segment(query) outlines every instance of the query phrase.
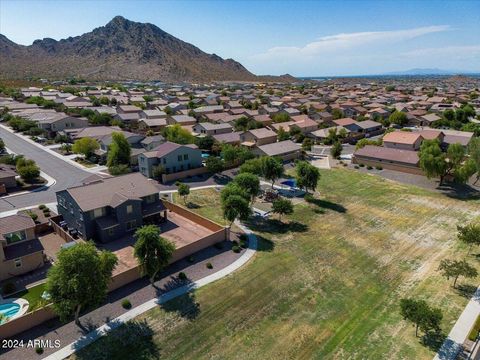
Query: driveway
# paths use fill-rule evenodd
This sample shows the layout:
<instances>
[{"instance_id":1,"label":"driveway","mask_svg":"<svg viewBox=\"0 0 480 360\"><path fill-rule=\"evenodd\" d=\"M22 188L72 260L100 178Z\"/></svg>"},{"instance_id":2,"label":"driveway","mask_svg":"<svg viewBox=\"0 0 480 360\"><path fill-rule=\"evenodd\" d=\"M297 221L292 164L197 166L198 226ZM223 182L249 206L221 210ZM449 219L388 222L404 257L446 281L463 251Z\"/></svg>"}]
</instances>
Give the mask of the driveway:
<instances>
[{"instance_id":1,"label":"driveway","mask_svg":"<svg viewBox=\"0 0 480 360\"><path fill-rule=\"evenodd\" d=\"M18 154L22 154L27 158L35 160L42 171L52 177L56 180L56 184L42 191L35 192L2 199L0 197L0 212L11 210L17 208L22 208L39 204L55 202L56 200L55 192L72 186L81 185L81 180L92 174L57 158L57 157L28 142L16 135L0 127L0 136L4 141L7 148Z\"/></svg>"}]
</instances>

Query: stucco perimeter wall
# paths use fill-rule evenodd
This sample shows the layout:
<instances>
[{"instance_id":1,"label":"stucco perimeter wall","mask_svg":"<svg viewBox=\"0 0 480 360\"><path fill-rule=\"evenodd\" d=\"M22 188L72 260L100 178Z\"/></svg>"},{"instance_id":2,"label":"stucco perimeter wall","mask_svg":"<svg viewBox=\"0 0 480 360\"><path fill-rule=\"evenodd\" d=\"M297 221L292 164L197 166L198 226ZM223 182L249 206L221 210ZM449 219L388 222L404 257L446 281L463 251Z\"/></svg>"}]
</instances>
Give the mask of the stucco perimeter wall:
<instances>
[{"instance_id":1,"label":"stucco perimeter wall","mask_svg":"<svg viewBox=\"0 0 480 360\"><path fill-rule=\"evenodd\" d=\"M187 170L173 173L169 174L162 174L162 183L165 183L179 179L188 178L186 177L200 175L208 172L208 169L204 166Z\"/></svg>"},{"instance_id":2,"label":"stucco perimeter wall","mask_svg":"<svg viewBox=\"0 0 480 360\"><path fill-rule=\"evenodd\" d=\"M51 319L55 318L56 316L52 308L52 305L47 305L47 306L21 316L1 325L0 328L0 339L8 338L27 330L44 322Z\"/></svg>"},{"instance_id":3,"label":"stucco perimeter wall","mask_svg":"<svg viewBox=\"0 0 480 360\"><path fill-rule=\"evenodd\" d=\"M365 158L356 156L353 156L352 162L356 164L363 164L367 166L371 166L373 167L380 166L383 168L406 173L420 175L424 175L421 169L418 167L411 166L398 163L393 163L382 161Z\"/></svg>"},{"instance_id":4,"label":"stucco perimeter wall","mask_svg":"<svg viewBox=\"0 0 480 360\"><path fill-rule=\"evenodd\" d=\"M170 211L172 211L210 230L216 232L224 229L224 227L202 216L192 212L180 206L170 202L166 200L162 200L166 208Z\"/></svg>"},{"instance_id":5,"label":"stucco perimeter wall","mask_svg":"<svg viewBox=\"0 0 480 360\"><path fill-rule=\"evenodd\" d=\"M167 201L163 201L168 210L173 211L186 218L191 220L212 231L213 233L183 247L175 250L170 263L174 262L193 254L198 251L229 238L229 229L222 226L190 211ZM55 318L56 316L52 309L52 304L45 307L34 311L12 320L0 326L0 339L9 338L51 319ZM108 287L108 292L111 292L129 283L141 278L140 268L137 266L114 275L111 280Z\"/></svg>"}]
</instances>

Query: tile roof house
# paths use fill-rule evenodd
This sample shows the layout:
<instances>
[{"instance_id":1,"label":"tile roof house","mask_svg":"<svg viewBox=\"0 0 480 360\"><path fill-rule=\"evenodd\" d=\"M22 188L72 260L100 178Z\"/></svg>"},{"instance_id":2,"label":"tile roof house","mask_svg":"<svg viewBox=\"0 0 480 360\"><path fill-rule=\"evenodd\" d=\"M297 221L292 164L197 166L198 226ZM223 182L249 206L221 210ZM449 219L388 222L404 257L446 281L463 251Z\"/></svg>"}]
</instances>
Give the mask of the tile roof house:
<instances>
[{"instance_id":1,"label":"tile roof house","mask_svg":"<svg viewBox=\"0 0 480 360\"><path fill-rule=\"evenodd\" d=\"M243 133L240 131L238 132L234 132L221 134L217 134L213 135L213 137L217 142L221 144L222 143L234 145L240 145L241 140L240 135Z\"/></svg>"},{"instance_id":2,"label":"tile roof house","mask_svg":"<svg viewBox=\"0 0 480 360\"><path fill-rule=\"evenodd\" d=\"M440 120L442 118L435 114L427 114L422 116L421 117L421 121L423 126L429 126L433 123Z\"/></svg>"},{"instance_id":3,"label":"tile roof house","mask_svg":"<svg viewBox=\"0 0 480 360\"><path fill-rule=\"evenodd\" d=\"M4 194L8 192L8 190L16 187L17 186L16 179L17 174L15 168L15 166L11 166L2 164L1 166L0 164L0 194Z\"/></svg>"},{"instance_id":4,"label":"tile roof house","mask_svg":"<svg viewBox=\"0 0 480 360\"><path fill-rule=\"evenodd\" d=\"M30 216L23 214L17 214L0 218L0 281L29 272L41 267L45 264L44 249L41 243L35 233L35 223Z\"/></svg>"},{"instance_id":5,"label":"tile roof house","mask_svg":"<svg viewBox=\"0 0 480 360\"><path fill-rule=\"evenodd\" d=\"M253 153L259 156L273 156L278 157L284 161L288 161L300 158L301 152L301 145L289 140L284 141L278 142L259 146L253 149Z\"/></svg>"},{"instance_id":6,"label":"tile roof house","mask_svg":"<svg viewBox=\"0 0 480 360\"><path fill-rule=\"evenodd\" d=\"M152 181L146 178L139 173L133 173L120 176L93 180L87 184L56 192L59 213L70 229L75 229L83 239L91 239L102 242L108 242L132 233L136 228L152 220L166 219L166 209L159 197L158 189Z\"/></svg>"},{"instance_id":7,"label":"tile roof house","mask_svg":"<svg viewBox=\"0 0 480 360\"><path fill-rule=\"evenodd\" d=\"M140 173L149 178L153 178L155 167L160 166L164 169L165 173L169 174L188 170L202 167L202 152L197 146L192 144L186 145L182 145L167 141L150 151L139 154L138 161Z\"/></svg>"},{"instance_id":8,"label":"tile roof house","mask_svg":"<svg viewBox=\"0 0 480 360\"><path fill-rule=\"evenodd\" d=\"M212 135L219 134L230 133L234 130L233 129L231 125L227 123L223 123L215 124L207 122L202 122L195 124L193 127L194 132L198 134L207 135Z\"/></svg>"},{"instance_id":9,"label":"tile roof house","mask_svg":"<svg viewBox=\"0 0 480 360\"><path fill-rule=\"evenodd\" d=\"M418 150L424 138L422 136L419 132L395 131L387 134L383 137L383 146L387 148L391 148L398 149L414 151Z\"/></svg>"},{"instance_id":10,"label":"tile roof house","mask_svg":"<svg viewBox=\"0 0 480 360\"><path fill-rule=\"evenodd\" d=\"M250 147L255 146L259 146L267 144L274 143L277 141L277 134L273 131L269 129L265 128L260 128L256 129L252 129L244 132L240 135L240 138L242 145Z\"/></svg>"},{"instance_id":11,"label":"tile roof house","mask_svg":"<svg viewBox=\"0 0 480 360\"><path fill-rule=\"evenodd\" d=\"M422 172L418 165L419 161L418 153L416 151L404 150L396 148L390 148L379 146L368 145L355 151L352 158L352 162L356 164L363 164L373 166L380 166L384 168L415 174L422 174Z\"/></svg>"}]
</instances>

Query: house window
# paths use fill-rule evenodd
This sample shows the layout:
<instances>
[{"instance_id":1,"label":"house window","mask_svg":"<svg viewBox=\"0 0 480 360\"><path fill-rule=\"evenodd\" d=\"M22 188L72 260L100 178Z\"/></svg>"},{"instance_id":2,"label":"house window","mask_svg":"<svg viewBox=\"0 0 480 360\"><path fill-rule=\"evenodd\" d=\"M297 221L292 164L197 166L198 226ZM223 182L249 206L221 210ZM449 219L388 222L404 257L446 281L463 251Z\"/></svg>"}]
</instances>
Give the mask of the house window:
<instances>
[{"instance_id":1,"label":"house window","mask_svg":"<svg viewBox=\"0 0 480 360\"><path fill-rule=\"evenodd\" d=\"M133 211L133 205L127 205L126 210L127 214L131 214Z\"/></svg>"},{"instance_id":2,"label":"house window","mask_svg":"<svg viewBox=\"0 0 480 360\"><path fill-rule=\"evenodd\" d=\"M97 208L99 209L94 209L93 212L93 217L94 219L97 218L104 216L106 211L105 212L105 208Z\"/></svg>"},{"instance_id":3,"label":"house window","mask_svg":"<svg viewBox=\"0 0 480 360\"><path fill-rule=\"evenodd\" d=\"M163 160L163 164L166 164L166 158L161 159Z\"/></svg>"},{"instance_id":4,"label":"house window","mask_svg":"<svg viewBox=\"0 0 480 360\"><path fill-rule=\"evenodd\" d=\"M130 220L132 221L127 221L126 224L126 230L128 231L133 230L136 226L136 220Z\"/></svg>"},{"instance_id":5,"label":"house window","mask_svg":"<svg viewBox=\"0 0 480 360\"><path fill-rule=\"evenodd\" d=\"M184 154L183 157L184 160L188 160L188 154Z\"/></svg>"},{"instance_id":6,"label":"house window","mask_svg":"<svg viewBox=\"0 0 480 360\"><path fill-rule=\"evenodd\" d=\"M14 260L15 267L18 268L22 266L22 262L21 258L18 258Z\"/></svg>"},{"instance_id":7,"label":"house window","mask_svg":"<svg viewBox=\"0 0 480 360\"><path fill-rule=\"evenodd\" d=\"M13 244L21 241L26 240L26 231L24 230L20 230L22 231L18 231L10 233L4 235L5 240L6 238L7 245Z\"/></svg>"},{"instance_id":8,"label":"house window","mask_svg":"<svg viewBox=\"0 0 480 360\"><path fill-rule=\"evenodd\" d=\"M145 198L147 204L149 204L154 203L156 199L155 196L156 195L150 195Z\"/></svg>"},{"instance_id":9,"label":"house window","mask_svg":"<svg viewBox=\"0 0 480 360\"><path fill-rule=\"evenodd\" d=\"M178 161L182 161L182 155L178 155Z\"/></svg>"}]
</instances>

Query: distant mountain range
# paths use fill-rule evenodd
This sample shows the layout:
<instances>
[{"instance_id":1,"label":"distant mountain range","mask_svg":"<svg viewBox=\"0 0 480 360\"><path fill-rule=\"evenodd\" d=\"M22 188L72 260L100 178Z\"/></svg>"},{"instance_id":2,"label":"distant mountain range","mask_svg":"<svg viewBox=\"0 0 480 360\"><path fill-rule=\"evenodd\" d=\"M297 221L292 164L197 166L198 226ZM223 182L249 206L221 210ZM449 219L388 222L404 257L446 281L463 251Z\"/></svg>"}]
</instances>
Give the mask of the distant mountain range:
<instances>
[{"instance_id":1,"label":"distant mountain range","mask_svg":"<svg viewBox=\"0 0 480 360\"><path fill-rule=\"evenodd\" d=\"M435 68L414 68L416 69L412 69L403 71L389 72L382 75L396 75L400 76L403 75L407 76L424 75L453 75L468 74L472 74L475 72L471 72L456 70L446 70Z\"/></svg>"},{"instance_id":2,"label":"distant mountain range","mask_svg":"<svg viewBox=\"0 0 480 360\"><path fill-rule=\"evenodd\" d=\"M207 54L198 48L171 35L152 24L130 21L118 15L107 24L81 36L71 37L58 41L48 38L34 41L30 46L18 45L0 33L0 78L9 79L17 79L35 77L54 79L62 79L74 77L90 80L128 80L176 82L185 81L196 82L219 81L273 81L292 82L297 80L288 74L281 76L255 76L238 62L232 59L224 59L214 54Z\"/></svg>"}]
</instances>

